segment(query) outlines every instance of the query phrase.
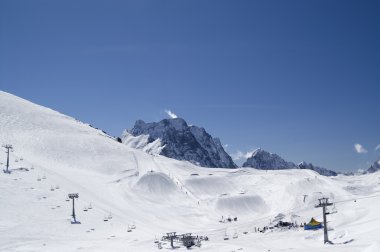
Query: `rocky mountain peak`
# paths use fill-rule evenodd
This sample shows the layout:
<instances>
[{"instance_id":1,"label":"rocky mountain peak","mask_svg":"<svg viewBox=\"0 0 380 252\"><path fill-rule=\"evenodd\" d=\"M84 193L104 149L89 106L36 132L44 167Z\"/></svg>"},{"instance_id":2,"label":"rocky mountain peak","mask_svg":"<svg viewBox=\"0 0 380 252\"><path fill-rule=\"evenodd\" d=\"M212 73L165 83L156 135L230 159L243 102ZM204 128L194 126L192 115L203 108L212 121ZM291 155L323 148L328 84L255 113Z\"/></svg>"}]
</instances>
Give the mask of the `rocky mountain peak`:
<instances>
[{"instance_id":1,"label":"rocky mountain peak","mask_svg":"<svg viewBox=\"0 0 380 252\"><path fill-rule=\"evenodd\" d=\"M159 154L179 160L186 160L200 166L209 167L232 168L236 168L236 166L229 155L224 150L219 139L215 138L208 134L204 128L198 127L193 125L189 126L183 118L172 118L170 119L164 119L159 122L146 123L141 120L137 121L132 129L125 132L122 137L123 142L131 146L140 146L142 150L145 144L140 141L146 141L146 145L153 143L157 148L157 142L158 140L160 145ZM138 144L134 143L135 139L141 142ZM147 136L143 138L138 136Z\"/></svg>"}]
</instances>

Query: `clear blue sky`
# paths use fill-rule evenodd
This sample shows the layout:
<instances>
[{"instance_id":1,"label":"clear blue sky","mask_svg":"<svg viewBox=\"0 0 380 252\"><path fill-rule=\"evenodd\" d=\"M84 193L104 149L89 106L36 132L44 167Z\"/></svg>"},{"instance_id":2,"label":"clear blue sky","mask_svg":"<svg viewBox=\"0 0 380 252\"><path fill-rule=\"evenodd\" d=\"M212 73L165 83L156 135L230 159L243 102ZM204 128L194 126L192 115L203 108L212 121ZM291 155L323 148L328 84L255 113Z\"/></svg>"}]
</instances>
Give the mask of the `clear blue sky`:
<instances>
[{"instance_id":1,"label":"clear blue sky","mask_svg":"<svg viewBox=\"0 0 380 252\"><path fill-rule=\"evenodd\" d=\"M115 136L120 135L123 129L132 127L135 120L156 121L166 117L165 109L169 109L192 124L203 126L211 135L220 137L230 153L245 152L258 147L277 153L290 161L299 162L303 160L338 171L351 171L368 167L367 162L373 163L380 155L380 150L374 151L380 143L380 1L164 1L42 1L0 0L0 89L72 116L102 129ZM353 146L360 143L368 152L358 154Z\"/></svg>"}]
</instances>

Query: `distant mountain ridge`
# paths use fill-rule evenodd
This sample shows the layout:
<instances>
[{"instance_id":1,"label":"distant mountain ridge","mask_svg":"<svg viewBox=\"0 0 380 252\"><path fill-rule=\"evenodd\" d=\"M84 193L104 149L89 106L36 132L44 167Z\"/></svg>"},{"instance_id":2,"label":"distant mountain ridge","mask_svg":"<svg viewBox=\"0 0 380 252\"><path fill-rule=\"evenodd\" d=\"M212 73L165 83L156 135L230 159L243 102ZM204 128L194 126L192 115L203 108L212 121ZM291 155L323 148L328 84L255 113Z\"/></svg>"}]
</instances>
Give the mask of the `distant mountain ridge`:
<instances>
[{"instance_id":1,"label":"distant mountain ridge","mask_svg":"<svg viewBox=\"0 0 380 252\"><path fill-rule=\"evenodd\" d=\"M206 129L195 126L189 126L183 118L173 118L171 119L164 119L159 122L146 123L141 120L137 121L132 129L124 131L122 138L122 142L132 147L139 148L151 153L154 153L179 160L186 160L203 167L220 168L237 168L231 157L226 153L219 139L213 137L204 130Z\"/></svg>"},{"instance_id":2,"label":"distant mountain ridge","mask_svg":"<svg viewBox=\"0 0 380 252\"><path fill-rule=\"evenodd\" d=\"M298 167L294 163L285 161L283 158L276 154L273 154L260 148L253 152L253 153L242 166L243 167L252 167L257 169L268 170L293 169L295 169Z\"/></svg>"},{"instance_id":3,"label":"distant mountain ridge","mask_svg":"<svg viewBox=\"0 0 380 252\"><path fill-rule=\"evenodd\" d=\"M337 173L328 169L316 166L310 163L304 161L297 165L295 163L286 161L280 156L261 149L257 149L247 160L242 166L245 167L250 167L263 170L271 170L294 169L306 169L315 171L320 174L326 176L337 176Z\"/></svg>"},{"instance_id":4,"label":"distant mountain ridge","mask_svg":"<svg viewBox=\"0 0 380 252\"><path fill-rule=\"evenodd\" d=\"M370 173L374 173L380 170L380 159L376 161L375 160L374 164L373 164L363 173L367 174Z\"/></svg>"},{"instance_id":5,"label":"distant mountain ridge","mask_svg":"<svg viewBox=\"0 0 380 252\"><path fill-rule=\"evenodd\" d=\"M320 174L326 176L337 176L338 174L337 172L321 167L315 166L312 164L304 161L297 165L301 169L307 169L315 171Z\"/></svg>"}]
</instances>

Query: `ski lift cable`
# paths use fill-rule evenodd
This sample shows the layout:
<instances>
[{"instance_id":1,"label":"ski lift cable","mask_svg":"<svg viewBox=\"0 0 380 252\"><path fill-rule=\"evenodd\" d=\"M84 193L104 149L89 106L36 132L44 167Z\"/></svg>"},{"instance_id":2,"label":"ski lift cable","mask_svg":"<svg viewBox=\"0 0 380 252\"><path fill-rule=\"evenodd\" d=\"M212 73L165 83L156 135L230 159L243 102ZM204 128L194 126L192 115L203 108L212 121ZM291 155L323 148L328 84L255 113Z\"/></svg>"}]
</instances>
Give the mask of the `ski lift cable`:
<instances>
[{"instance_id":1,"label":"ski lift cable","mask_svg":"<svg viewBox=\"0 0 380 252\"><path fill-rule=\"evenodd\" d=\"M365 199L380 197L380 193L379 195L374 195L361 197L357 197L349 199L338 201L333 202L336 203L334 204L340 203L352 201L352 200Z\"/></svg>"}]
</instances>

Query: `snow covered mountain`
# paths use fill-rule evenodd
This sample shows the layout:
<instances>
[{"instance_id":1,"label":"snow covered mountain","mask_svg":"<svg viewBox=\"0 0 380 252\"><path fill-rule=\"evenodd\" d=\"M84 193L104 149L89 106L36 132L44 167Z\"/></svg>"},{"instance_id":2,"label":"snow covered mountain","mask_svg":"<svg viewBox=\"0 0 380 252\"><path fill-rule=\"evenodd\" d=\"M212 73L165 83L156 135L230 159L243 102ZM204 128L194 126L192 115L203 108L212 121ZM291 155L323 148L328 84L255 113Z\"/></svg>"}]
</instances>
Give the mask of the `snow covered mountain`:
<instances>
[{"instance_id":1,"label":"snow covered mountain","mask_svg":"<svg viewBox=\"0 0 380 252\"><path fill-rule=\"evenodd\" d=\"M192 250L210 252L244 251L341 252L377 252L380 248L380 220L378 216L380 209L380 189L378 173L355 176L324 177L313 171L300 169L268 171L245 168L230 169L218 168L210 169L158 155L151 155L120 143L103 132L73 118L6 93L0 91L0 145L12 143L14 151L10 153L10 174L0 172L0 251L9 252L15 251L64 252L136 251L147 252L159 251L155 242L168 232L190 233L209 237L209 241L203 241L201 247ZM300 228L273 228L274 220L281 216L282 220L300 223L308 222L312 216L319 222L322 218L321 209L314 207L320 197L327 197L336 204L328 216L329 238L334 244L323 244L323 230L307 231ZM79 193L79 198L75 200L76 218L82 223L78 225L71 224L72 202L66 198L69 193ZM221 221L221 216L238 216L238 221ZM6 161L6 153L0 152L0 164L3 168ZM265 226L273 227L263 233L255 231L255 227L261 228ZM162 242L163 251L171 250L169 242ZM188 251L183 246L175 250ZM128 226L136 227L128 233Z\"/></svg>"},{"instance_id":2,"label":"snow covered mountain","mask_svg":"<svg viewBox=\"0 0 380 252\"><path fill-rule=\"evenodd\" d=\"M376 161L376 163L375 161L373 165L365 171L366 174L370 173L374 173L380 170L380 159Z\"/></svg>"},{"instance_id":3,"label":"snow covered mountain","mask_svg":"<svg viewBox=\"0 0 380 252\"><path fill-rule=\"evenodd\" d=\"M276 154L273 154L261 149L257 149L247 160L243 165L243 167L252 167L257 169L266 170L271 170L294 169L305 169L312 170L322 175L327 176L335 176L338 174L335 172L321 167L315 166L312 164L304 161L297 165L294 163L285 161L283 158Z\"/></svg>"},{"instance_id":4,"label":"snow covered mountain","mask_svg":"<svg viewBox=\"0 0 380 252\"><path fill-rule=\"evenodd\" d=\"M326 176L336 176L338 175L337 172L330 170L327 169L322 167L315 166L312 164L304 161L300 163L299 162L298 167L301 169L307 169L315 171L320 174Z\"/></svg>"},{"instance_id":5,"label":"snow covered mountain","mask_svg":"<svg viewBox=\"0 0 380 252\"><path fill-rule=\"evenodd\" d=\"M211 137L204 129L196 126L189 126L183 118L173 118L171 119L165 119L159 122L147 123L141 120L136 121L134 127L130 130L124 130L122 137L122 142L131 147L138 148L150 153L160 154L164 156L179 160L186 160L203 167L236 168L236 166L229 155L225 151L219 139Z\"/></svg>"},{"instance_id":6,"label":"snow covered mountain","mask_svg":"<svg viewBox=\"0 0 380 252\"><path fill-rule=\"evenodd\" d=\"M243 167L250 167L263 170L272 170L293 169L297 169L298 167L294 163L285 161L283 158L276 154L273 154L260 148L253 152L253 153L242 166Z\"/></svg>"}]
</instances>

